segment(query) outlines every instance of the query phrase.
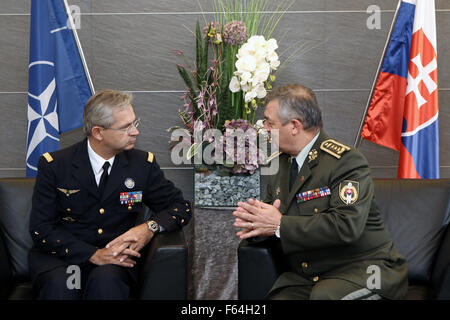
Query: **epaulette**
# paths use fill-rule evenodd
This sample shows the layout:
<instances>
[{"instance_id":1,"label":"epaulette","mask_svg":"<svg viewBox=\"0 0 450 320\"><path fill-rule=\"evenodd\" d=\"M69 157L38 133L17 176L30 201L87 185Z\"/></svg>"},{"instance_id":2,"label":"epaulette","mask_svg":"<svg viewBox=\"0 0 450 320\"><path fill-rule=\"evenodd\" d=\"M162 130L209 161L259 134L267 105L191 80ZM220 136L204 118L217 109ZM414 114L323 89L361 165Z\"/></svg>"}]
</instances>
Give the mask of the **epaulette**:
<instances>
[{"instance_id":1,"label":"epaulette","mask_svg":"<svg viewBox=\"0 0 450 320\"><path fill-rule=\"evenodd\" d=\"M350 150L351 148L347 146L332 139L329 139L321 143L320 149L339 159L340 159L342 154Z\"/></svg>"},{"instance_id":2,"label":"epaulette","mask_svg":"<svg viewBox=\"0 0 450 320\"><path fill-rule=\"evenodd\" d=\"M50 163L54 160L52 156L51 156L49 152L47 152L43 154L43 157L48 161L46 162Z\"/></svg>"},{"instance_id":3,"label":"epaulette","mask_svg":"<svg viewBox=\"0 0 450 320\"><path fill-rule=\"evenodd\" d=\"M148 151L148 156L147 161L151 163L153 162L154 158L154 157L153 153L149 152Z\"/></svg>"}]
</instances>

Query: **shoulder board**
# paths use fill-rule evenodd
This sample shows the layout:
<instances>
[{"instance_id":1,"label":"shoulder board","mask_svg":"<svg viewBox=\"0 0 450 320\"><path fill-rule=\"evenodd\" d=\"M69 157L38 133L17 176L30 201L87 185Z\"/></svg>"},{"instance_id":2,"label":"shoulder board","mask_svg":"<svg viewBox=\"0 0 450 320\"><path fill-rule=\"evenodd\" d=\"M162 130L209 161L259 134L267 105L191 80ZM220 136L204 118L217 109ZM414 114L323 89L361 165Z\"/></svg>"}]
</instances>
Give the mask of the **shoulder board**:
<instances>
[{"instance_id":1,"label":"shoulder board","mask_svg":"<svg viewBox=\"0 0 450 320\"><path fill-rule=\"evenodd\" d=\"M49 163L53 161L53 157L50 155L51 154L47 152L43 154L43 156L47 161Z\"/></svg>"},{"instance_id":2,"label":"shoulder board","mask_svg":"<svg viewBox=\"0 0 450 320\"><path fill-rule=\"evenodd\" d=\"M332 139L329 139L321 143L320 149L339 159L340 159L342 154L351 149L351 148L347 146Z\"/></svg>"},{"instance_id":3,"label":"shoulder board","mask_svg":"<svg viewBox=\"0 0 450 320\"><path fill-rule=\"evenodd\" d=\"M154 158L154 157L153 153L149 152L148 151L148 156L147 161L151 163L153 162Z\"/></svg>"}]
</instances>

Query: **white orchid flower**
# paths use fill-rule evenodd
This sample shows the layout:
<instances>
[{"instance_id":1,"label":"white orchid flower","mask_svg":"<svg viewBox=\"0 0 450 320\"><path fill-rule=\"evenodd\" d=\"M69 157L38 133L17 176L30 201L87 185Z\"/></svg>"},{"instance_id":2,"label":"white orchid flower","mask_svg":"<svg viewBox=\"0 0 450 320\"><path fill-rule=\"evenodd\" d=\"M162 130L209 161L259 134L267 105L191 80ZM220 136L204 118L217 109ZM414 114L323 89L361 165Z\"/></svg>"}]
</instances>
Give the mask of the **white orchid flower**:
<instances>
[{"instance_id":1,"label":"white orchid flower","mask_svg":"<svg viewBox=\"0 0 450 320\"><path fill-rule=\"evenodd\" d=\"M270 53L274 51L278 48L278 45L276 39L272 39L274 38L267 40L267 52Z\"/></svg>"},{"instance_id":2,"label":"white orchid flower","mask_svg":"<svg viewBox=\"0 0 450 320\"><path fill-rule=\"evenodd\" d=\"M278 60L276 61L270 62L270 66L272 70L276 70L280 65L280 61Z\"/></svg>"},{"instance_id":3,"label":"white orchid flower","mask_svg":"<svg viewBox=\"0 0 450 320\"><path fill-rule=\"evenodd\" d=\"M240 83L237 77L235 75L231 80L229 86L230 91L234 93L237 92L239 92L241 88L240 85Z\"/></svg>"},{"instance_id":4,"label":"white orchid flower","mask_svg":"<svg viewBox=\"0 0 450 320\"><path fill-rule=\"evenodd\" d=\"M257 98L262 99L266 97L267 93L266 88L265 90L264 85L260 84L262 85L257 86L255 90L257 95Z\"/></svg>"},{"instance_id":5,"label":"white orchid flower","mask_svg":"<svg viewBox=\"0 0 450 320\"><path fill-rule=\"evenodd\" d=\"M257 97L257 94L255 90L251 90L249 91L245 94L245 98L244 98L247 103L252 101L253 99Z\"/></svg>"},{"instance_id":6,"label":"white orchid flower","mask_svg":"<svg viewBox=\"0 0 450 320\"><path fill-rule=\"evenodd\" d=\"M246 71L251 72L255 70L256 68L256 61L254 57L250 55L249 55L241 58L236 61L236 66L237 70L242 71Z\"/></svg>"}]
</instances>

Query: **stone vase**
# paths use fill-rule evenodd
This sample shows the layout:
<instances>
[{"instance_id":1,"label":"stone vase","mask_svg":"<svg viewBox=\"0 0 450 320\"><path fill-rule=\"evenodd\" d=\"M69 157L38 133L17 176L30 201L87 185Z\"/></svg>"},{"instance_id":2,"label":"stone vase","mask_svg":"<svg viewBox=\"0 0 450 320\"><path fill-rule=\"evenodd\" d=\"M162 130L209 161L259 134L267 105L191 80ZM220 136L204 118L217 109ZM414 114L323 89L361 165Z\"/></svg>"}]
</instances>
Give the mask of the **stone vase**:
<instances>
[{"instance_id":1,"label":"stone vase","mask_svg":"<svg viewBox=\"0 0 450 320\"><path fill-rule=\"evenodd\" d=\"M259 169L252 174L246 173L230 174L229 170L225 170L222 166L207 167L195 167L194 178L194 206L200 208L229 207L236 207L239 201L247 201L249 198L260 199L261 174Z\"/></svg>"}]
</instances>

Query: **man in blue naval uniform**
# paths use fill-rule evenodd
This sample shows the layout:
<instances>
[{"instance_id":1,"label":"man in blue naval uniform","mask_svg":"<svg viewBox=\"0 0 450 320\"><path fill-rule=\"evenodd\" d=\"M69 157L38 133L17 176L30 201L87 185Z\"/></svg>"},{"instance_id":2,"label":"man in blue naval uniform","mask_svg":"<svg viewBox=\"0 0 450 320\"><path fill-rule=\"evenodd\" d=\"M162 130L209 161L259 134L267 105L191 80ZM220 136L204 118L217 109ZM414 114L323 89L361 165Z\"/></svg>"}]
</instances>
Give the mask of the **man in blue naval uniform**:
<instances>
[{"instance_id":1,"label":"man in blue naval uniform","mask_svg":"<svg viewBox=\"0 0 450 320\"><path fill-rule=\"evenodd\" d=\"M35 243L29 255L30 270L35 290L39 299L127 299L136 278L136 261L140 256L139 251L160 231L169 232L185 226L191 217L190 203L184 199L181 191L165 178L152 153L134 149L140 120L135 117L131 103L132 95L112 90L101 90L90 98L85 107L83 117L86 139L66 149L43 155L39 161L30 219L30 232ZM67 280L70 275L66 269L71 265L77 265L81 271L81 289L68 289ZM136 215L144 203L155 213L150 220L136 226Z\"/></svg>"}]
</instances>

